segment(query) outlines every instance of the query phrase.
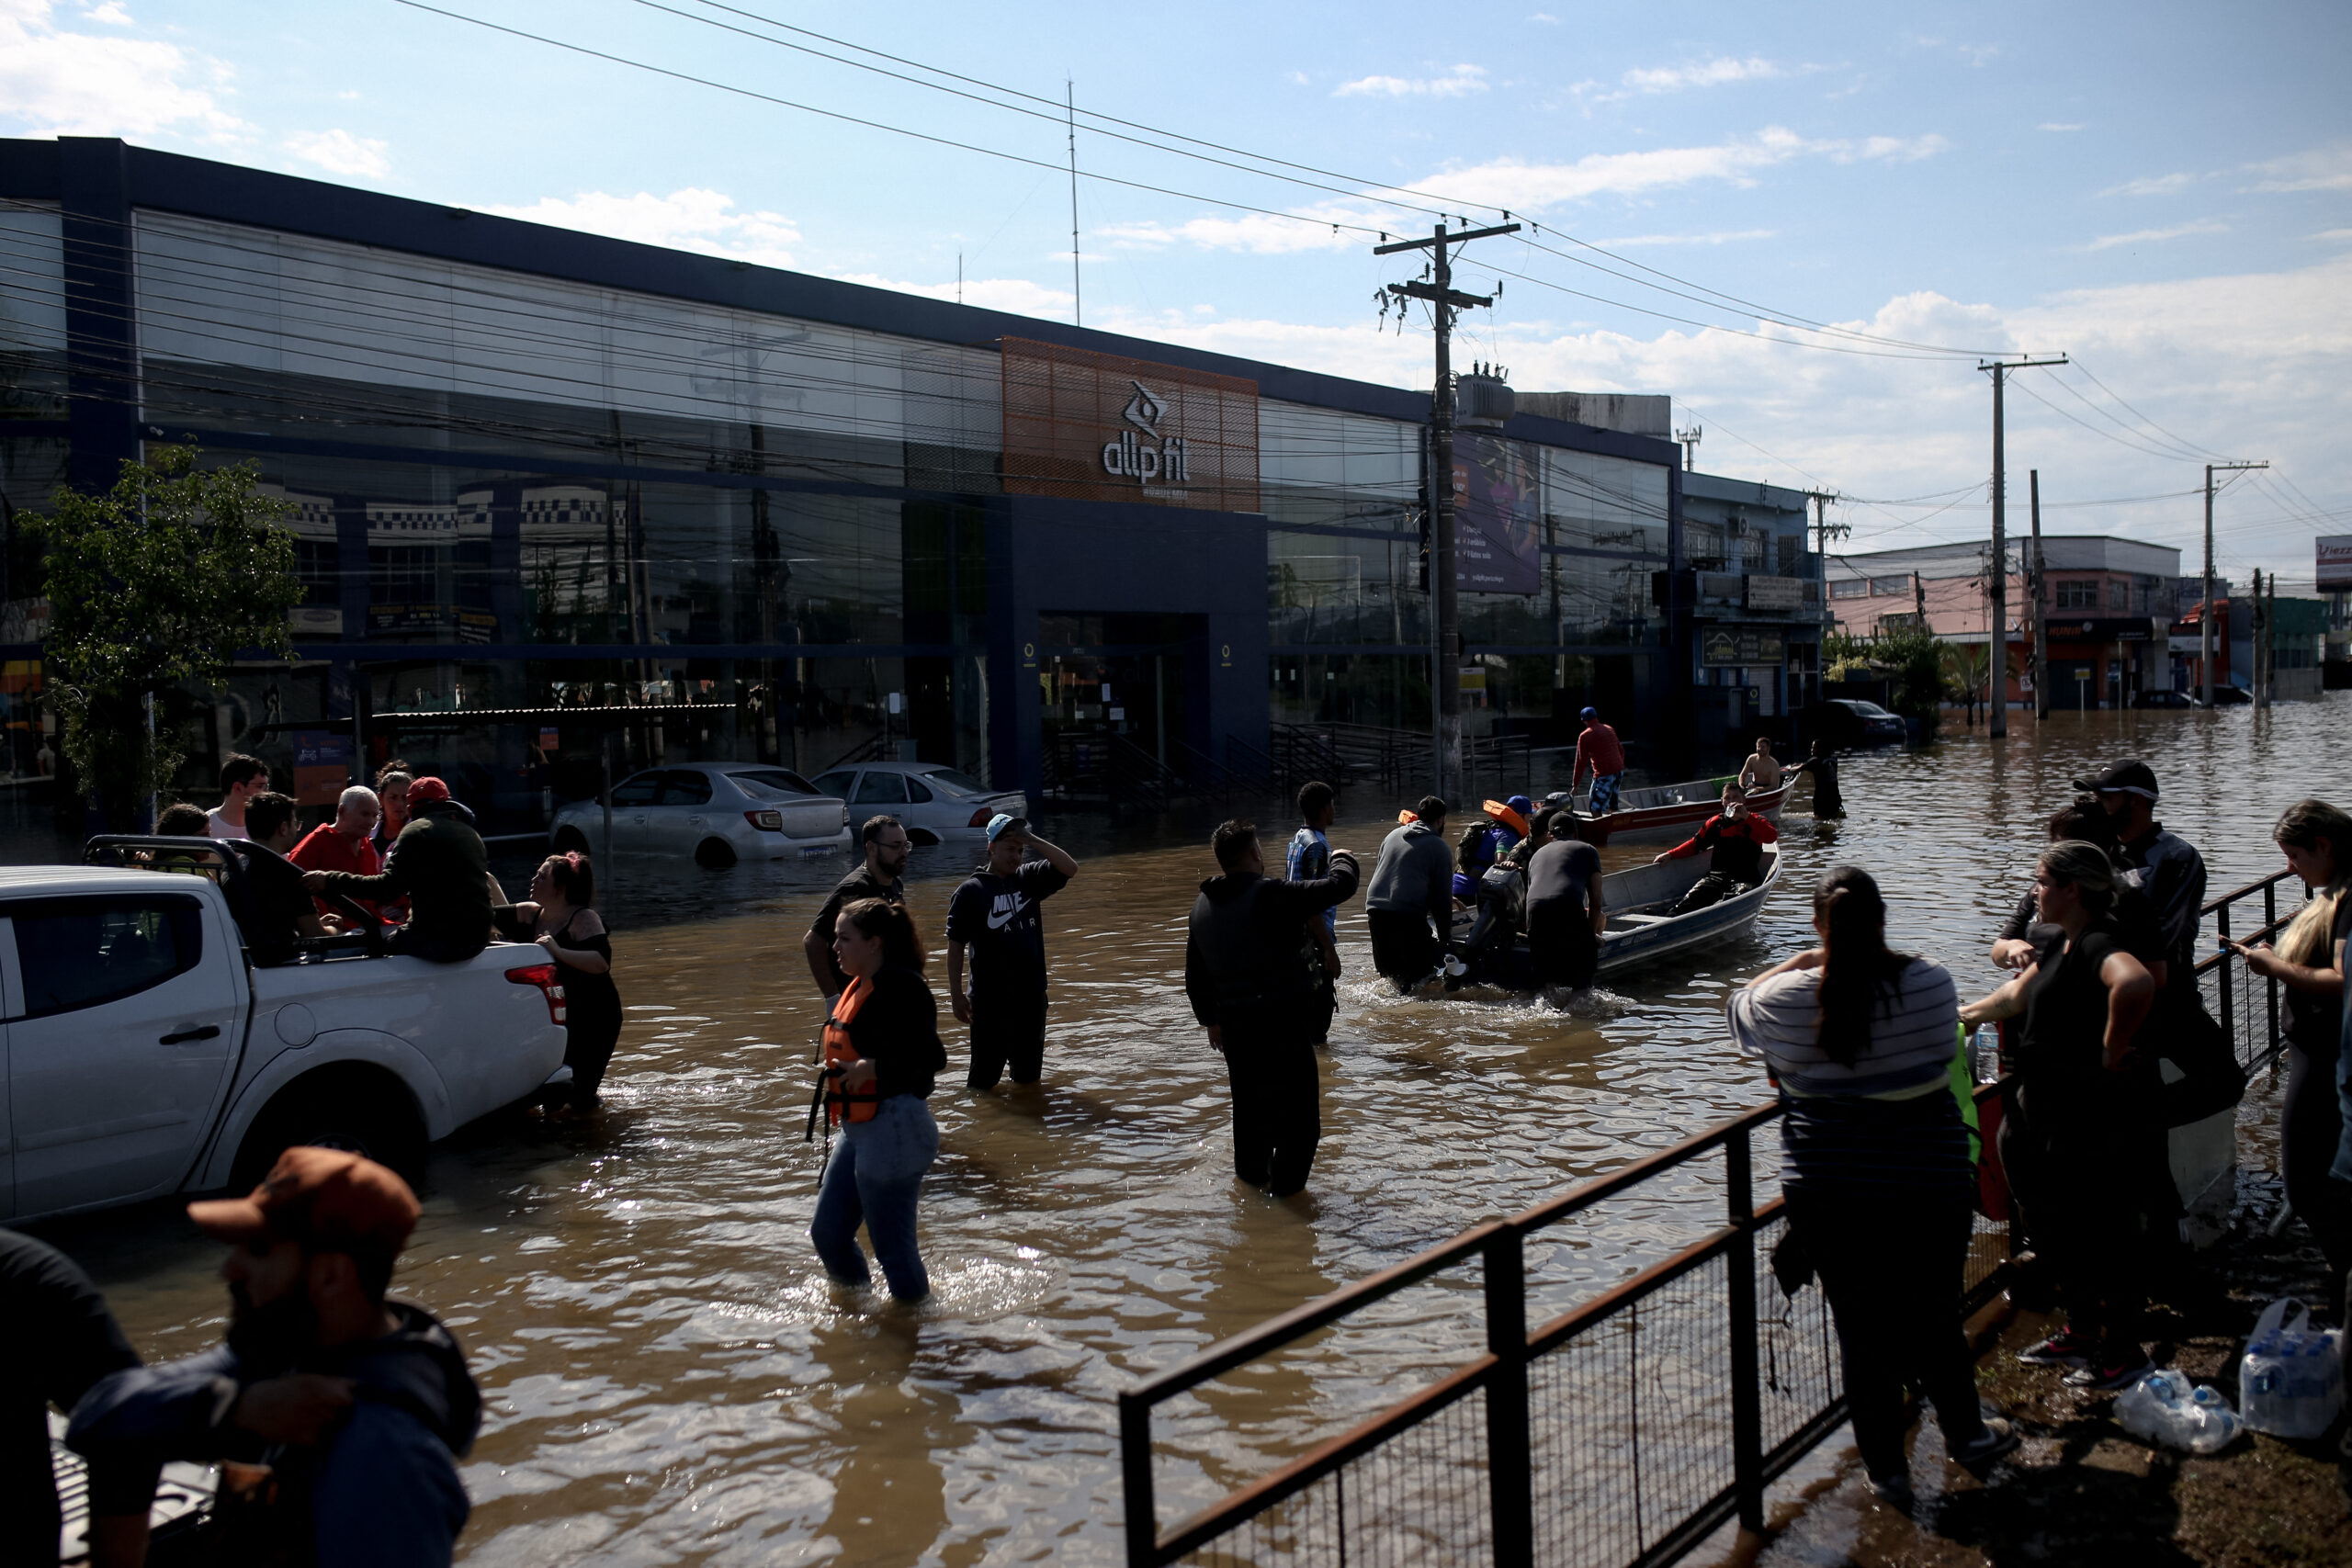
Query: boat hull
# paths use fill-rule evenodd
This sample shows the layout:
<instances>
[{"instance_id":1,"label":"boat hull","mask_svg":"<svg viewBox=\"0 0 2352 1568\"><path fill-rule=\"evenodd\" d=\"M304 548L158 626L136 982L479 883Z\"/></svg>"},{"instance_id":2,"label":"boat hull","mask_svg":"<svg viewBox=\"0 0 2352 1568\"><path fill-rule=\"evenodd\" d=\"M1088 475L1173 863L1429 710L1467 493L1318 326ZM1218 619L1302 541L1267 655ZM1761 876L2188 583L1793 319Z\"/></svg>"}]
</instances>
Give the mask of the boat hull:
<instances>
[{"instance_id":1,"label":"boat hull","mask_svg":"<svg viewBox=\"0 0 2352 1568\"><path fill-rule=\"evenodd\" d=\"M1706 874L1706 861L1696 856L1607 874L1602 885L1610 921L1602 935L1596 976L1603 978L1697 949L1720 945L1748 931L1776 885L1781 863L1778 846L1765 850L1764 879L1754 887L1679 917L1667 911ZM1534 989L1532 963L1527 945L1521 939L1473 977L1517 990ZM1456 921L1458 933L1467 934L1466 914Z\"/></svg>"},{"instance_id":2,"label":"boat hull","mask_svg":"<svg viewBox=\"0 0 2352 1568\"><path fill-rule=\"evenodd\" d=\"M1723 780L1699 780L1621 793L1620 809L1596 818L1581 806L1574 811L1577 837L1598 846L1626 842L1671 841L1687 838L1719 810ZM1785 778L1781 785L1770 791L1757 791L1748 796L1748 807L1777 825L1791 785Z\"/></svg>"}]
</instances>

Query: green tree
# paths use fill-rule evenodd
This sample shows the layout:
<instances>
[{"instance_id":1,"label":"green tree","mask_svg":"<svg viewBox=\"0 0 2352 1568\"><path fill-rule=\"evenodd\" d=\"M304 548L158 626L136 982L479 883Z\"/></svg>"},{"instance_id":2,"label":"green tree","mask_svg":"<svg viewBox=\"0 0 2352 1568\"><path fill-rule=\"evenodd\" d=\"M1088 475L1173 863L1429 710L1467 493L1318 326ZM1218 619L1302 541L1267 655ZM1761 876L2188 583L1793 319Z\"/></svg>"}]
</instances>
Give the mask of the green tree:
<instances>
[{"instance_id":1,"label":"green tree","mask_svg":"<svg viewBox=\"0 0 2352 1568\"><path fill-rule=\"evenodd\" d=\"M181 761L180 749L167 734L150 734L144 702L187 681L217 685L238 651L254 647L284 658L292 652L288 614L302 598L292 533L278 524L288 506L258 492L256 473L245 466L198 469L192 446L157 446L145 462L126 461L115 487L100 495L59 489L50 516L26 520L42 542L51 620L45 651L47 697L62 717L63 750L83 787L96 795L109 827L124 831L135 825L144 800L166 785Z\"/></svg>"},{"instance_id":2,"label":"green tree","mask_svg":"<svg viewBox=\"0 0 2352 1568\"><path fill-rule=\"evenodd\" d=\"M1900 626L1885 630L1874 640L1871 649L1873 662L1891 671L1894 682L1888 705L1900 716L1920 718L1925 735L1932 735L1937 728L1943 694L1943 644L1924 627Z\"/></svg>"}]
</instances>

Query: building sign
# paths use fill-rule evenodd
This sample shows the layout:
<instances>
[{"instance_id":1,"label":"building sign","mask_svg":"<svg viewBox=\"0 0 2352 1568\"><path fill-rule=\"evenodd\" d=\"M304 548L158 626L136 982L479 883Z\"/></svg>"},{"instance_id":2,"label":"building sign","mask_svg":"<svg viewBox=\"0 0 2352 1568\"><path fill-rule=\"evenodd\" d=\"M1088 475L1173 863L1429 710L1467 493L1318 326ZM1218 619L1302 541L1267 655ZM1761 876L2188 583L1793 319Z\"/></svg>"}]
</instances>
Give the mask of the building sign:
<instances>
[{"instance_id":1,"label":"building sign","mask_svg":"<svg viewBox=\"0 0 2352 1568\"><path fill-rule=\"evenodd\" d=\"M1129 502L1241 513L1260 511L1257 386L1247 379L1015 338L1001 340L1005 491L1079 500Z\"/></svg>"},{"instance_id":2,"label":"building sign","mask_svg":"<svg viewBox=\"0 0 2352 1568\"><path fill-rule=\"evenodd\" d=\"M1748 575L1746 579L1745 606L1750 610L1790 611L1800 609L1804 602L1804 580L1792 577Z\"/></svg>"},{"instance_id":3,"label":"building sign","mask_svg":"<svg viewBox=\"0 0 2352 1568\"><path fill-rule=\"evenodd\" d=\"M2352 536L2326 536L2315 537L2316 587L2322 592L2352 591Z\"/></svg>"},{"instance_id":4,"label":"building sign","mask_svg":"<svg viewBox=\"0 0 2352 1568\"><path fill-rule=\"evenodd\" d=\"M1540 588L1541 493L1537 473L1526 449L1516 443L1486 435L1462 434L1455 440L1453 471L1456 586L1459 592L1533 595Z\"/></svg>"},{"instance_id":5,"label":"building sign","mask_svg":"<svg viewBox=\"0 0 2352 1568\"><path fill-rule=\"evenodd\" d=\"M295 750L293 775L296 803L302 806L335 805L350 780L351 742L349 736L328 731L300 730L293 733Z\"/></svg>"},{"instance_id":6,"label":"building sign","mask_svg":"<svg viewBox=\"0 0 2352 1568\"><path fill-rule=\"evenodd\" d=\"M1719 626L1705 629L1702 637L1702 661L1707 667L1778 667L1784 661L1786 651L1784 633L1779 628Z\"/></svg>"}]
</instances>

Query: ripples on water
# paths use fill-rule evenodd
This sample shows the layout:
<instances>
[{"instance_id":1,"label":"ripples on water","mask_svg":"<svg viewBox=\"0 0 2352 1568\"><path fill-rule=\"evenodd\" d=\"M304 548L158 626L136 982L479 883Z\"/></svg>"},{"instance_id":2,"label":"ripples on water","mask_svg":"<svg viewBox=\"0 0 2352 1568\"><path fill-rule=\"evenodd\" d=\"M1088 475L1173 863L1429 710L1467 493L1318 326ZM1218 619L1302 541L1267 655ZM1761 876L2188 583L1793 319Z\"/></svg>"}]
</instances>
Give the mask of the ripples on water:
<instances>
[{"instance_id":1,"label":"ripples on water","mask_svg":"<svg viewBox=\"0 0 2352 1568\"><path fill-rule=\"evenodd\" d=\"M1727 987L1810 938L1808 885L1833 860L1869 866L1889 893L1895 942L1951 964L1965 990L1993 979L1983 954L2073 776L2122 753L2151 759L2167 789L2163 818L2205 850L2216 892L2278 866L2267 829L2280 807L2305 794L2352 795L2352 701L2340 695L2268 714L2115 714L2023 723L2000 748L1964 732L1924 751L1860 754L1843 761L1848 821L1787 820L1787 876L1752 936L1676 970L1636 972L1566 1012L1489 997L1399 999L1373 983L1359 900L1342 915L1343 1006L1325 1063L1325 1136L1309 1195L1284 1204L1238 1190L1229 1176L1224 1077L1181 996L1183 920L1208 860L1203 833L1157 847L1075 823L1081 876L1047 908L1055 999L1043 1092L968 1095L957 1032L934 1104L944 1138L922 1220L937 1298L913 1311L826 1282L806 1242L820 1151L801 1142L819 1009L797 942L836 867L745 867L718 874L621 865L609 911L628 1021L598 1121L580 1128L474 1128L434 1155L424 1219L397 1283L461 1334L489 1400L486 1431L464 1473L477 1507L464 1550L472 1563L1120 1561L1114 1393L1227 1334L1761 1100L1764 1085L1724 1038L1719 1010ZM1396 1296L1355 1328L1163 1407L1162 1500L1196 1504L1475 1350L1474 1277ZM96 1275L144 1353L190 1354L218 1335L217 1254L167 1206L51 1228ZM1695 1172L1671 1192L1621 1201L1531 1258L1542 1315L1651 1258L1714 1213ZM967 851L919 851L910 900L933 940ZM1359 787L1333 840L1370 859L1396 804ZM1610 851L1611 867L1645 860L1655 848Z\"/></svg>"}]
</instances>

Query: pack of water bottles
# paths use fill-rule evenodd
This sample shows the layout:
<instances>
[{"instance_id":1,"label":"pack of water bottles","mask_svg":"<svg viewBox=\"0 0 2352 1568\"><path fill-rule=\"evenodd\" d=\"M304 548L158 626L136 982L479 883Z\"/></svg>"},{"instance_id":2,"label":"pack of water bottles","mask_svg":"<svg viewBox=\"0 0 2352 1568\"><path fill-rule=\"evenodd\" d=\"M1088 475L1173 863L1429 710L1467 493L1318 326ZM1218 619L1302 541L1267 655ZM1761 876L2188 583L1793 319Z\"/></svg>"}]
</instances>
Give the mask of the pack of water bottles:
<instances>
[{"instance_id":1,"label":"pack of water bottles","mask_svg":"<svg viewBox=\"0 0 2352 1568\"><path fill-rule=\"evenodd\" d=\"M2237 1438L2243 1423L2225 1397L2211 1387L2194 1386L2186 1375L2172 1368L2150 1374L2118 1397L2113 1413L2128 1433L2144 1441L2196 1454L2211 1454L2226 1447Z\"/></svg>"},{"instance_id":2,"label":"pack of water bottles","mask_svg":"<svg viewBox=\"0 0 2352 1568\"><path fill-rule=\"evenodd\" d=\"M2330 1427L2345 1401L2340 1331L2312 1328L2307 1308L2294 1298L2282 1298L2267 1304L2249 1337L2239 1376L2245 1424L2252 1429L2282 1438L2307 1438L2319 1436Z\"/></svg>"}]
</instances>

